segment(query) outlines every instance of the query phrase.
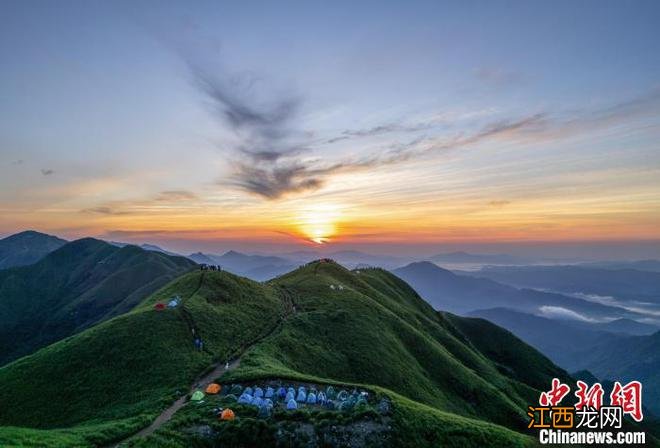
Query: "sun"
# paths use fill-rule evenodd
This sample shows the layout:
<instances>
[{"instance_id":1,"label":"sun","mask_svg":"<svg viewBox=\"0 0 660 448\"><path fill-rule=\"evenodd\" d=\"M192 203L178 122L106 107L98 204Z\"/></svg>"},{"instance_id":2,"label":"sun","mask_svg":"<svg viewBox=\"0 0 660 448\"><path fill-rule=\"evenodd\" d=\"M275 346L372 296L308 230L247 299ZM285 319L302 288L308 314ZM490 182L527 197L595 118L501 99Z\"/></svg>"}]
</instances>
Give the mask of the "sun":
<instances>
[{"instance_id":1,"label":"sun","mask_svg":"<svg viewBox=\"0 0 660 448\"><path fill-rule=\"evenodd\" d=\"M337 223L340 214L338 206L327 204L316 204L304 208L300 215L299 224L300 231L304 234L309 241L321 245L329 243L337 233Z\"/></svg>"}]
</instances>

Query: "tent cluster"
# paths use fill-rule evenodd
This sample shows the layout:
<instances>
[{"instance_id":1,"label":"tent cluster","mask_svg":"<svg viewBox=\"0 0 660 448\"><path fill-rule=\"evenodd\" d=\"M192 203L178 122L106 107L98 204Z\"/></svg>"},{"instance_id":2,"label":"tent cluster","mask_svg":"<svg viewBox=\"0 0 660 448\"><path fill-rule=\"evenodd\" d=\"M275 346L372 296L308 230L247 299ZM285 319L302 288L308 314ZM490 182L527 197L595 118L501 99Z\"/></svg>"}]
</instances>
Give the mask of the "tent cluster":
<instances>
[{"instance_id":1,"label":"tent cluster","mask_svg":"<svg viewBox=\"0 0 660 448\"><path fill-rule=\"evenodd\" d=\"M343 389L336 391L332 385L325 388L312 386L306 387L301 385L297 389L292 386L281 386L277 388L268 386L264 389L258 386L243 388L239 385L234 385L229 393L238 396L237 400L238 404L250 405L259 408L259 417L269 417L276 406L280 406L287 410L295 410L307 406L314 406L329 410L349 411L356 407L368 405L368 392L355 390L350 392Z\"/></svg>"},{"instance_id":2,"label":"tent cluster","mask_svg":"<svg viewBox=\"0 0 660 448\"><path fill-rule=\"evenodd\" d=\"M330 287L330 289L335 290L335 289L342 290L344 289L344 286L340 284L338 285L331 284Z\"/></svg>"}]
</instances>

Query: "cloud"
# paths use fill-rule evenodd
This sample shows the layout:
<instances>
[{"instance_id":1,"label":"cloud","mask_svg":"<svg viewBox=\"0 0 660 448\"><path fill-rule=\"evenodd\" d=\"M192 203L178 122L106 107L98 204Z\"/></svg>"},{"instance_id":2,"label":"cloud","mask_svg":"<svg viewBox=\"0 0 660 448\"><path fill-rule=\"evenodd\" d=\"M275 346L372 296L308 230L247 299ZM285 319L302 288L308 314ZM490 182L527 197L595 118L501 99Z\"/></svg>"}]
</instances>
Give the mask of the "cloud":
<instances>
[{"instance_id":1,"label":"cloud","mask_svg":"<svg viewBox=\"0 0 660 448\"><path fill-rule=\"evenodd\" d=\"M197 199L198 197L195 193L185 190L170 190L168 191L163 191L158 194L154 200L161 202L173 202L193 200Z\"/></svg>"},{"instance_id":2,"label":"cloud","mask_svg":"<svg viewBox=\"0 0 660 448\"><path fill-rule=\"evenodd\" d=\"M574 311L569 309L557 306L544 305L539 308L540 314L545 317L553 319L576 320L588 322L596 322L596 320Z\"/></svg>"},{"instance_id":3,"label":"cloud","mask_svg":"<svg viewBox=\"0 0 660 448\"><path fill-rule=\"evenodd\" d=\"M227 183L267 199L277 199L288 194L317 190L323 186L329 177L336 174L359 171L372 168L377 168L404 162L414 158L475 144L485 139L501 137L529 130L540 126L542 118L539 114L521 119L507 122L498 122L487 126L474 134L460 135L445 139L420 137L403 144L399 143L390 145L378 152L359 158L346 158L329 164L317 159L298 159L285 156L267 165L241 162L235 163L235 176Z\"/></svg>"},{"instance_id":4,"label":"cloud","mask_svg":"<svg viewBox=\"0 0 660 448\"><path fill-rule=\"evenodd\" d=\"M545 112L512 117L488 123L475 130L428 136L418 135L408 141L382 146L375 151L362 157L350 157L329 161L311 154L321 146L344 140L371 137L390 133L418 134L438 126L436 121L413 123L387 123L363 129L347 129L334 137L315 142L310 139L314 132L300 132L303 97L285 90L275 91L272 83L250 73L235 73L214 69L213 65L191 55L182 53L191 75L192 83L204 97L222 126L231 130L236 140L230 143L229 163L233 168L233 174L217 183L232 186L265 199L274 200L290 194L299 194L321 189L333 175L387 166L492 141L535 143L545 140L559 139L643 114L656 107L660 96L657 92L645 97L618 104L601 110L585 111L573 115L555 116ZM499 82L516 78L515 74L504 71L484 68L477 71L476 75L481 78ZM507 205L491 203L492 207Z\"/></svg>"},{"instance_id":5,"label":"cloud","mask_svg":"<svg viewBox=\"0 0 660 448\"><path fill-rule=\"evenodd\" d=\"M80 211L83 213L118 216L127 215L131 214L131 212L113 209L113 208L105 206L100 206L98 207L88 208Z\"/></svg>"},{"instance_id":6,"label":"cloud","mask_svg":"<svg viewBox=\"0 0 660 448\"><path fill-rule=\"evenodd\" d=\"M404 133L413 133L432 128L434 123L428 122L408 125L397 123L390 123L364 129L360 129L344 130L339 136L328 139L326 143L331 144L336 142L353 138L370 137L382 135L395 132Z\"/></svg>"},{"instance_id":7,"label":"cloud","mask_svg":"<svg viewBox=\"0 0 660 448\"><path fill-rule=\"evenodd\" d=\"M250 73L232 74L211 70L210 64L205 64L189 55L184 56L191 74L193 84L209 101L211 108L223 124L235 132L240 141L235 148L236 152L259 162L273 162L284 156L298 154L308 149L298 141L298 134L293 126L298 116L302 99L299 95L283 92L278 94L270 93L271 99L262 94L259 88L263 83L261 79Z\"/></svg>"},{"instance_id":8,"label":"cloud","mask_svg":"<svg viewBox=\"0 0 660 448\"><path fill-rule=\"evenodd\" d=\"M488 203L489 206L499 208L509 205L511 202L507 200L493 200Z\"/></svg>"},{"instance_id":9,"label":"cloud","mask_svg":"<svg viewBox=\"0 0 660 448\"><path fill-rule=\"evenodd\" d=\"M41 169L40 171L43 176L49 176L55 173L55 171L51 169Z\"/></svg>"},{"instance_id":10,"label":"cloud","mask_svg":"<svg viewBox=\"0 0 660 448\"><path fill-rule=\"evenodd\" d=\"M17 166L18 165L22 165L24 162L24 160L20 159L18 160L13 161L12 160L11 165Z\"/></svg>"},{"instance_id":11,"label":"cloud","mask_svg":"<svg viewBox=\"0 0 660 448\"><path fill-rule=\"evenodd\" d=\"M116 201L108 203L95 207L87 208L79 211L82 213L116 216L135 214L139 212L150 211L151 206L162 207L164 203L169 203L191 201L198 199L198 197L195 193L185 190L169 190L158 193L155 197L141 200L125 201Z\"/></svg>"}]
</instances>

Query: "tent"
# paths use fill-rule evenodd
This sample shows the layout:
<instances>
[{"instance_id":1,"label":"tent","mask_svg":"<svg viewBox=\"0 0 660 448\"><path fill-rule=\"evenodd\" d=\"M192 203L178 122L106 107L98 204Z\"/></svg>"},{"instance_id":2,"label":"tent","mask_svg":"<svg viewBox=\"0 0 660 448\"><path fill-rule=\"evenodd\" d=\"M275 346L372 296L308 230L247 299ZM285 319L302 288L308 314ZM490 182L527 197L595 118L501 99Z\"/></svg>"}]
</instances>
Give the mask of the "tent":
<instances>
[{"instance_id":1,"label":"tent","mask_svg":"<svg viewBox=\"0 0 660 448\"><path fill-rule=\"evenodd\" d=\"M316 404L317 400L317 399L316 395L312 392L310 392L307 397L306 403L309 404Z\"/></svg>"},{"instance_id":2,"label":"tent","mask_svg":"<svg viewBox=\"0 0 660 448\"><path fill-rule=\"evenodd\" d=\"M279 387L277 391L277 397L281 399L284 399L286 396L287 392L285 388L283 387Z\"/></svg>"},{"instance_id":3,"label":"tent","mask_svg":"<svg viewBox=\"0 0 660 448\"><path fill-rule=\"evenodd\" d=\"M344 401L348 399L348 392L344 390L341 390L337 395L337 397L336 397L338 401Z\"/></svg>"},{"instance_id":4,"label":"tent","mask_svg":"<svg viewBox=\"0 0 660 448\"><path fill-rule=\"evenodd\" d=\"M265 399L264 401L264 405L269 406L267 407L273 408L274 406L273 401L269 399Z\"/></svg>"},{"instance_id":5,"label":"tent","mask_svg":"<svg viewBox=\"0 0 660 448\"><path fill-rule=\"evenodd\" d=\"M267 387L264 397L267 398L272 398L275 394L275 392L273 388L271 387Z\"/></svg>"},{"instance_id":6,"label":"tent","mask_svg":"<svg viewBox=\"0 0 660 448\"><path fill-rule=\"evenodd\" d=\"M291 400L295 400L295 396L293 392L292 391L288 391L285 397L285 401L288 402Z\"/></svg>"},{"instance_id":7,"label":"tent","mask_svg":"<svg viewBox=\"0 0 660 448\"><path fill-rule=\"evenodd\" d=\"M206 391L205 389L206 394L217 394L220 392L221 388L222 387L218 384L216 383L212 383L207 386Z\"/></svg>"},{"instance_id":8,"label":"tent","mask_svg":"<svg viewBox=\"0 0 660 448\"><path fill-rule=\"evenodd\" d=\"M235 419L235 415L233 411L231 409L227 408L228 409L224 409L220 415L220 420L233 420Z\"/></svg>"},{"instance_id":9,"label":"tent","mask_svg":"<svg viewBox=\"0 0 660 448\"><path fill-rule=\"evenodd\" d=\"M254 396L252 401L251 404L255 406L259 407L263 405L263 399L260 397Z\"/></svg>"},{"instance_id":10,"label":"tent","mask_svg":"<svg viewBox=\"0 0 660 448\"><path fill-rule=\"evenodd\" d=\"M336 394L335 390L333 386L328 386L326 390L326 395L327 399L332 400L333 400L336 398Z\"/></svg>"},{"instance_id":11,"label":"tent","mask_svg":"<svg viewBox=\"0 0 660 448\"><path fill-rule=\"evenodd\" d=\"M155 304L154 307L157 310L164 310L165 308L165 304L159 302Z\"/></svg>"},{"instance_id":12,"label":"tent","mask_svg":"<svg viewBox=\"0 0 660 448\"><path fill-rule=\"evenodd\" d=\"M242 386L238 385L233 385L231 389L231 394L233 394L239 396L241 395L242 391L243 391Z\"/></svg>"},{"instance_id":13,"label":"tent","mask_svg":"<svg viewBox=\"0 0 660 448\"><path fill-rule=\"evenodd\" d=\"M244 392L239 398L238 401L239 404L251 404L253 398L251 395Z\"/></svg>"},{"instance_id":14,"label":"tent","mask_svg":"<svg viewBox=\"0 0 660 448\"><path fill-rule=\"evenodd\" d=\"M249 386L244 389L244 393L246 393L250 395L253 395L253 389Z\"/></svg>"},{"instance_id":15,"label":"tent","mask_svg":"<svg viewBox=\"0 0 660 448\"><path fill-rule=\"evenodd\" d=\"M326 401L326 396L323 392L319 392L317 396L317 402L320 404L324 404Z\"/></svg>"},{"instance_id":16,"label":"tent","mask_svg":"<svg viewBox=\"0 0 660 448\"><path fill-rule=\"evenodd\" d=\"M307 395L304 390L299 390L296 400L297 401L302 403L306 402L307 398Z\"/></svg>"},{"instance_id":17,"label":"tent","mask_svg":"<svg viewBox=\"0 0 660 448\"><path fill-rule=\"evenodd\" d=\"M254 390L254 394L252 394L256 397L260 397L261 399L264 395L263 389L260 387L256 387Z\"/></svg>"},{"instance_id":18,"label":"tent","mask_svg":"<svg viewBox=\"0 0 660 448\"><path fill-rule=\"evenodd\" d=\"M179 300L177 299L173 299L169 301L167 306L170 308L174 308L178 306L179 304Z\"/></svg>"},{"instance_id":19,"label":"tent","mask_svg":"<svg viewBox=\"0 0 660 448\"><path fill-rule=\"evenodd\" d=\"M286 405L287 410L294 410L298 408L298 406L295 400L292 399L287 402L287 407Z\"/></svg>"},{"instance_id":20,"label":"tent","mask_svg":"<svg viewBox=\"0 0 660 448\"><path fill-rule=\"evenodd\" d=\"M204 396L204 394L202 391L198 390L192 394L191 399L193 401L199 402L199 401L203 400Z\"/></svg>"}]
</instances>

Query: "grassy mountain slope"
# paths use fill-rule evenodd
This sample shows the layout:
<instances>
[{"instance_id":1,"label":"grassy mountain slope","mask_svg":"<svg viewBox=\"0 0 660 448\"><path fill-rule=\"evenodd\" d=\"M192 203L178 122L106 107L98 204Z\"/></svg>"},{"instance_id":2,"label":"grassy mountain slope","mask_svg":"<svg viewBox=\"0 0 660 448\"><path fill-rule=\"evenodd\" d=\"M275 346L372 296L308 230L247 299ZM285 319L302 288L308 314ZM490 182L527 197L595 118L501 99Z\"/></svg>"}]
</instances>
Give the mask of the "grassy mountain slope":
<instances>
[{"instance_id":1,"label":"grassy mountain slope","mask_svg":"<svg viewBox=\"0 0 660 448\"><path fill-rule=\"evenodd\" d=\"M180 278L155 294L133 311L112 319L25 357L0 369L0 396L14 405L0 409L0 424L41 428L60 427L83 423L89 424L141 416L153 418L156 411L175 398L177 391L185 391L198 373L216 359L226 359L246 344L276 323L280 305L270 290L225 273L202 274L195 272ZM156 311L152 304L174 294L180 294L186 304L178 308ZM192 343L191 322L206 343L204 351L196 351Z\"/></svg>"},{"instance_id":2,"label":"grassy mountain slope","mask_svg":"<svg viewBox=\"0 0 660 448\"><path fill-rule=\"evenodd\" d=\"M39 348L77 332L93 324L129 310L150 294L172 279L195 267L192 262L182 257L171 257L160 253L147 251L134 246L116 247L102 241L89 238L69 243L51 253L36 264L0 271L0 364L30 353Z\"/></svg>"},{"instance_id":3,"label":"grassy mountain slope","mask_svg":"<svg viewBox=\"0 0 660 448\"><path fill-rule=\"evenodd\" d=\"M223 361L248 347L239 367L223 377L222 381L245 381L257 378L289 378L327 383L358 384L389 395L393 402L392 439L393 446L459 446L482 446L490 441L493 446L527 446L533 439L514 431L526 432L525 406L538 398L538 388L552 375L568 379L565 373L510 334L482 321L437 313L401 280L380 268L351 272L333 263L313 263L263 285L225 272L192 272L177 279L130 311L0 368L0 397L14 405L0 409L0 425L46 429L62 427L49 436L75 437L89 444L117 439L143 426L190 384L214 360ZM185 441L188 419L177 420L137 446L159 446L163 436L173 434ZM177 293L185 300L178 308L156 311L152 305ZM0 430L0 441L18 437L36 437L29 429ZM205 341L204 351L195 351L192 342L192 327ZM521 359L530 360L528 372L522 372ZM93 434L93 428L105 426L103 431ZM207 414L194 417L208 420Z\"/></svg>"},{"instance_id":4,"label":"grassy mountain slope","mask_svg":"<svg viewBox=\"0 0 660 448\"><path fill-rule=\"evenodd\" d=\"M264 378L274 374L281 377L327 379L385 387L409 398L445 411L486 420L519 429L525 426L524 407L537 396L530 386L503 375L498 367L474 346L455 323L466 319L439 315L404 282L384 270L372 269L351 272L333 263L314 263L270 282L281 288L294 300L298 312L284 323L281 331L252 348L244 357L239 370L232 372L232 379ZM543 360L540 378L547 378L549 374L565 378L567 374L539 355ZM511 350L534 351L510 335ZM343 290L331 290L330 285L343 285Z\"/></svg>"},{"instance_id":5,"label":"grassy mountain slope","mask_svg":"<svg viewBox=\"0 0 660 448\"><path fill-rule=\"evenodd\" d=\"M33 231L25 231L0 240L0 269L28 265L35 263L51 252L59 248L67 243L65 240L49 235Z\"/></svg>"}]
</instances>

